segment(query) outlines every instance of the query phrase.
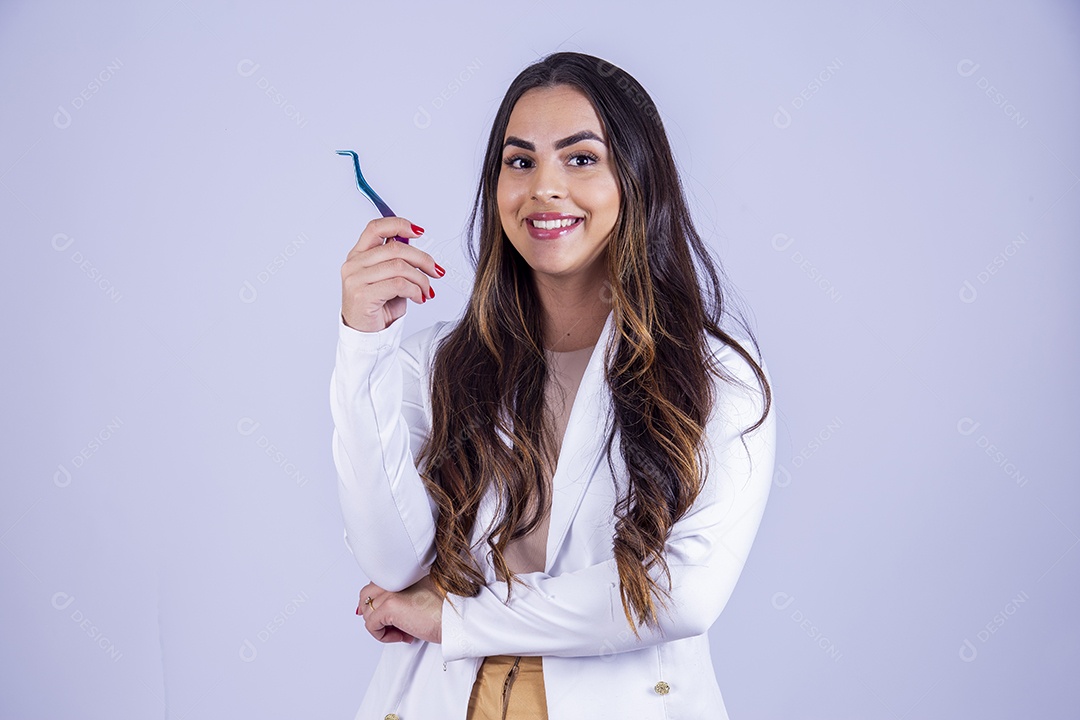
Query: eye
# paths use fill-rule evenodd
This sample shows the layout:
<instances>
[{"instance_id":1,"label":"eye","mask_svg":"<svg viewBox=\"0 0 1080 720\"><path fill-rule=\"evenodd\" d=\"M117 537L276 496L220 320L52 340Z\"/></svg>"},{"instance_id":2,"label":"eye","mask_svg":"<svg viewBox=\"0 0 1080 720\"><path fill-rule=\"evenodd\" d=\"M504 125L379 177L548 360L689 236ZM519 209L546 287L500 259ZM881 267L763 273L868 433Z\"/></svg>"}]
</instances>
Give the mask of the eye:
<instances>
[{"instance_id":1,"label":"eye","mask_svg":"<svg viewBox=\"0 0 1080 720\"><path fill-rule=\"evenodd\" d=\"M586 167L599 161L598 157L591 153L582 151L574 154L570 157L571 164L576 167ZM587 161L588 162L578 162L582 160Z\"/></svg>"},{"instance_id":2,"label":"eye","mask_svg":"<svg viewBox=\"0 0 1080 720\"><path fill-rule=\"evenodd\" d=\"M522 155L514 155L504 160L504 164L514 169L524 169L531 166L532 161L528 158ZM520 161L522 164L516 164Z\"/></svg>"}]
</instances>

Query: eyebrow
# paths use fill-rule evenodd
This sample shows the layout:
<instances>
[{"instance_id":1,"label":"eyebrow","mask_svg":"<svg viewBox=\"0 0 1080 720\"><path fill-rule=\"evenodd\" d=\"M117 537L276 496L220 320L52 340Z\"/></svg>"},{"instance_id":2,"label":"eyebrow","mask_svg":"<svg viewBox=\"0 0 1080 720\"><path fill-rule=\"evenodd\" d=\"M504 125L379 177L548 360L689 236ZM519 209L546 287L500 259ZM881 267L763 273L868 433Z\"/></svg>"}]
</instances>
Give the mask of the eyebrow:
<instances>
[{"instance_id":1,"label":"eyebrow","mask_svg":"<svg viewBox=\"0 0 1080 720\"><path fill-rule=\"evenodd\" d=\"M604 143L603 139L590 130L583 130L557 141L552 145L555 150L561 149L585 140L595 140ZM512 146L516 146L529 151L535 151L535 146L533 143L514 136L508 136L505 141L503 147Z\"/></svg>"}]
</instances>

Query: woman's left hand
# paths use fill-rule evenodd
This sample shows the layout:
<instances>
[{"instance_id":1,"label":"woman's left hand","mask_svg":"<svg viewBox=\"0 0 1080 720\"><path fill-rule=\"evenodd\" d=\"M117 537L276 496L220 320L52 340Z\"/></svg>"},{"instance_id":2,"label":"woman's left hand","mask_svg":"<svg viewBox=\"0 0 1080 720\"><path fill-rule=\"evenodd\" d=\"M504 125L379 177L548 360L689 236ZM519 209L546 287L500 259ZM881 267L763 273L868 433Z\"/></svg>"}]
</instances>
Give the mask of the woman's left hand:
<instances>
[{"instance_id":1,"label":"woman's left hand","mask_svg":"<svg viewBox=\"0 0 1080 720\"><path fill-rule=\"evenodd\" d=\"M442 598L435 589L429 575L400 592L389 592L370 582L361 589L358 613L363 615L367 631L379 642L412 642L413 638L435 643L441 643ZM366 602L370 596L371 604Z\"/></svg>"}]
</instances>

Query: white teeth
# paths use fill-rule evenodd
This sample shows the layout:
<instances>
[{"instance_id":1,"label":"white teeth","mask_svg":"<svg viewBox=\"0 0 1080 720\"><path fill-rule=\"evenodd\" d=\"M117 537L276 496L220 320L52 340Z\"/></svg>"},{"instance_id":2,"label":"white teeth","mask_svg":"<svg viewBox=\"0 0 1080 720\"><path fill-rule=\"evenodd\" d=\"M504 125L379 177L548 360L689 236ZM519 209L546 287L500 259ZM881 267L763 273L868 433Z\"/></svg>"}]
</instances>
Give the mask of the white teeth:
<instances>
[{"instance_id":1,"label":"white teeth","mask_svg":"<svg viewBox=\"0 0 1080 720\"><path fill-rule=\"evenodd\" d=\"M539 220L528 220L535 227L541 229L554 229L571 225L578 221L578 218L564 218L564 219L545 221Z\"/></svg>"}]
</instances>

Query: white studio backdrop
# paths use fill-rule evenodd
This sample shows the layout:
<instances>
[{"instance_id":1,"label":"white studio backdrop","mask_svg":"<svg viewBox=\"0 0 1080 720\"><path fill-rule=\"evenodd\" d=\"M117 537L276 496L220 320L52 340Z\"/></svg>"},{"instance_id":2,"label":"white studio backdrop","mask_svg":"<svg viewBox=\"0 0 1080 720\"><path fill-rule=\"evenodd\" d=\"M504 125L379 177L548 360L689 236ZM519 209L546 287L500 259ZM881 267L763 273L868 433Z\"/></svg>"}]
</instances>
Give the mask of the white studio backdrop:
<instances>
[{"instance_id":1,"label":"white studio backdrop","mask_svg":"<svg viewBox=\"0 0 1080 720\"><path fill-rule=\"evenodd\" d=\"M1076 597L1080 531L1075 463L1080 138L1077 134L1080 10L1066 2L673 3L277 4L165 0L103 4L9 1L0 6L0 216L3 235L4 478L0 516L1 718L352 718L381 651L353 614L363 577L344 544L330 446L328 392L340 299L340 265L374 210L358 192L340 148L360 151L367 177L397 212L428 229L420 245L448 270L435 301L407 310L411 332L461 313L472 280L461 239L493 113L511 79L538 56L561 49L593 53L628 69L651 92L670 136L700 230L715 250L754 326L774 378L781 437L773 492L744 575L711 634L718 676L732 718L1074 718L1080 703Z\"/></svg>"}]
</instances>

